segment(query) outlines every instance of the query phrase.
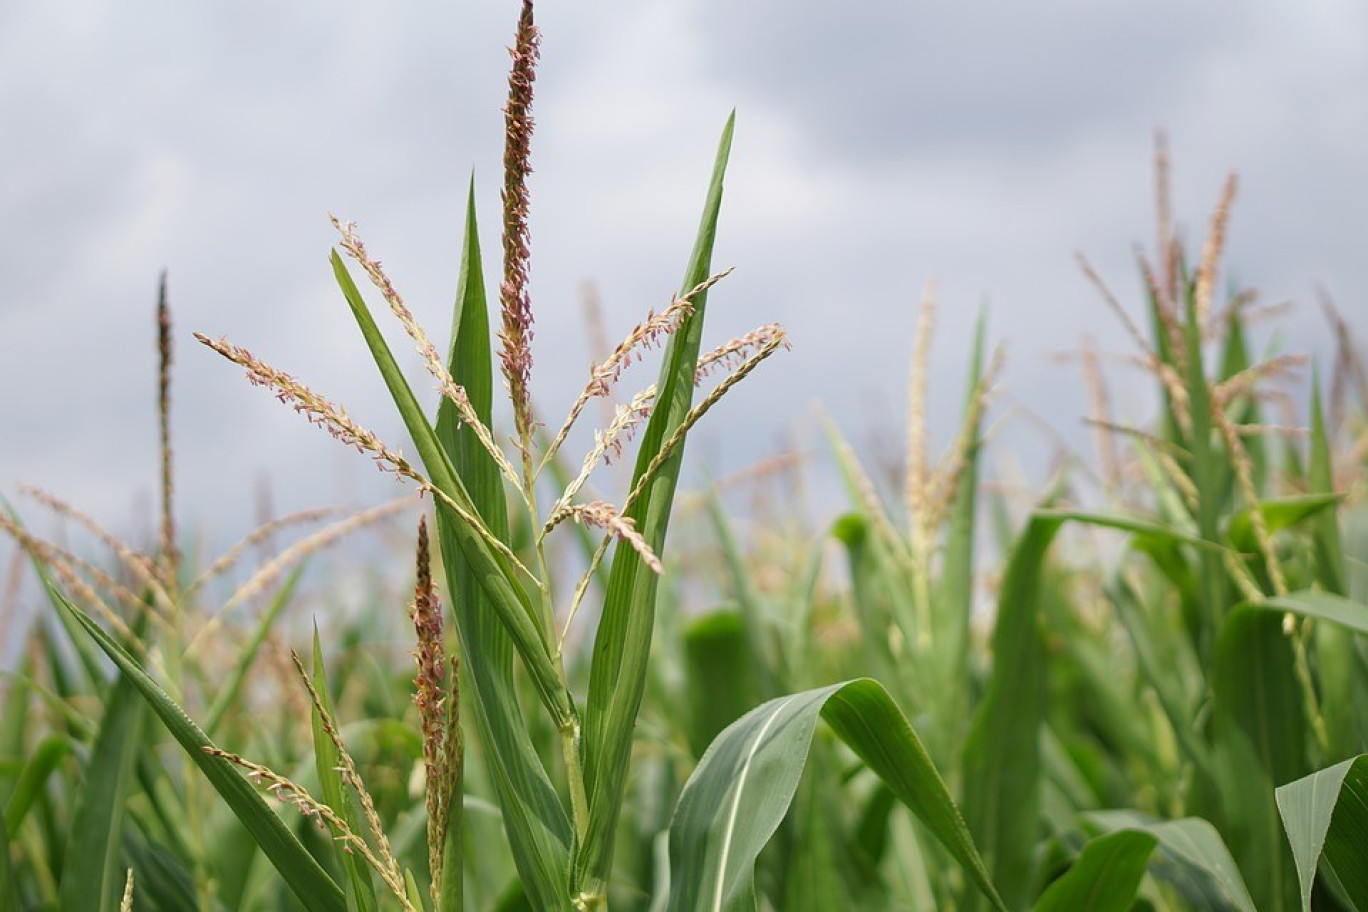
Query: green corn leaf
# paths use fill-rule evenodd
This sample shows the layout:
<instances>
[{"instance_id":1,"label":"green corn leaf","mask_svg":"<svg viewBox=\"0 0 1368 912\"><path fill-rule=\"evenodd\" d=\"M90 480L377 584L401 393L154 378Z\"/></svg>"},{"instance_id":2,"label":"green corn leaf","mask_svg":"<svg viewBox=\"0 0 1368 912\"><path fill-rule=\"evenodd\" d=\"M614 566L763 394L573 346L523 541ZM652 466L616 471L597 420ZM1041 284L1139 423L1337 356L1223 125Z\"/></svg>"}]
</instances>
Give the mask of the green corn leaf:
<instances>
[{"instance_id":1,"label":"green corn leaf","mask_svg":"<svg viewBox=\"0 0 1368 912\"><path fill-rule=\"evenodd\" d=\"M214 746L204 733L127 652L87 615L55 591L54 596L135 687L238 818L308 912L347 912L343 890L323 870L279 817L230 762L205 753L204 748Z\"/></svg>"},{"instance_id":2,"label":"green corn leaf","mask_svg":"<svg viewBox=\"0 0 1368 912\"><path fill-rule=\"evenodd\" d=\"M125 845L132 867L136 873L136 898L134 909L155 908L181 910L196 909L199 905L192 874L184 861L163 845L135 838L126 840ZM215 871L222 876L222 868Z\"/></svg>"},{"instance_id":3,"label":"green corn leaf","mask_svg":"<svg viewBox=\"0 0 1368 912\"><path fill-rule=\"evenodd\" d=\"M1186 295L1186 317L1183 327L1184 354L1179 362L1188 396L1191 428L1187 469L1197 492L1198 504L1197 516L1199 537L1209 542L1220 542L1219 519L1229 485L1229 462L1213 448L1214 423L1212 413L1213 405L1203 363L1202 333L1193 290ZM1199 552L1201 608L1198 618L1198 648L1204 660L1209 658L1215 646L1216 633L1227 609L1227 575L1218 554L1210 550Z\"/></svg>"},{"instance_id":4,"label":"green corn leaf","mask_svg":"<svg viewBox=\"0 0 1368 912\"><path fill-rule=\"evenodd\" d=\"M1345 560L1338 520L1334 511L1326 511L1316 518L1312 528L1317 580L1326 591L1340 595L1348 595ZM1313 493L1334 494L1334 486L1332 457L1321 400L1319 374L1313 371L1310 411L1311 415L1310 457L1307 472L1308 489Z\"/></svg>"},{"instance_id":5,"label":"green corn leaf","mask_svg":"<svg viewBox=\"0 0 1368 912\"><path fill-rule=\"evenodd\" d=\"M753 881L755 859L776 830L794 798L819 715L887 786L964 867L966 873L999 912L1007 909L995 891L963 819L918 736L882 686L869 678L856 680L778 698L756 708L721 733L702 758L681 793L670 827L670 912L694 912L756 909Z\"/></svg>"},{"instance_id":6,"label":"green corn leaf","mask_svg":"<svg viewBox=\"0 0 1368 912\"><path fill-rule=\"evenodd\" d=\"M1259 503L1258 508L1271 535L1309 520L1328 515L1333 519L1334 509L1344 498L1333 493L1319 493L1287 498L1264 500ZM1250 511L1245 509L1235 514L1230 520L1227 531L1227 538L1234 547L1245 552L1254 552L1259 548Z\"/></svg>"},{"instance_id":7,"label":"green corn leaf","mask_svg":"<svg viewBox=\"0 0 1368 912\"><path fill-rule=\"evenodd\" d=\"M964 812L975 841L984 853L994 881L1009 907L1022 908L1029 902L1032 885L1041 779L1039 745L1045 700L1045 650L1037 600L1048 548L1065 519L1062 514L1036 513L1011 553L999 599L997 619L992 641L994 664L986 693L976 711L964 751ZM971 893L965 899L967 909L980 908L981 900Z\"/></svg>"},{"instance_id":8,"label":"green corn leaf","mask_svg":"<svg viewBox=\"0 0 1368 912\"><path fill-rule=\"evenodd\" d=\"M614 838L625 789L636 718L645 689L647 665L654 625L657 577L632 548L615 549L609 585L594 642L584 725L584 766L589 818L574 870L574 890L594 896L603 896L611 873ZM702 294L693 300L693 309L669 340L661 369L656 404L643 435L633 477L633 486L684 420L691 407L707 296ZM627 514L655 554L662 554L683 453L682 445L665 462ZM734 113L724 127L695 246L681 286L687 291L708 278L734 124Z\"/></svg>"},{"instance_id":9,"label":"green corn leaf","mask_svg":"<svg viewBox=\"0 0 1368 912\"><path fill-rule=\"evenodd\" d=\"M569 719L573 715L568 694L561 684L541 625L536 622L527 594L512 565L476 530L458 516L452 516L451 532L467 565L467 572L478 580L506 628L548 711L558 723ZM477 516L478 511L425 415L340 256L335 251L330 255L334 274L433 485L460 506L468 515ZM452 512L450 507L439 500L434 506L439 516Z\"/></svg>"},{"instance_id":10,"label":"green corn leaf","mask_svg":"<svg viewBox=\"0 0 1368 912\"><path fill-rule=\"evenodd\" d=\"M49 778L60 762L72 752L71 740L64 735L52 734L43 739L28 758L20 772L6 804L3 820L6 830L12 834L17 833L34 801L46 789Z\"/></svg>"},{"instance_id":11,"label":"green corn leaf","mask_svg":"<svg viewBox=\"0 0 1368 912\"><path fill-rule=\"evenodd\" d=\"M0 907L16 910L20 908L18 888L11 862L11 848L9 832L2 817L0 817Z\"/></svg>"},{"instance_id":12,"label":"green corn leaf","mask_svg":"<svg viewBox=\"0 0 1368 912\"><path fill-rule=\"evenodd\" d=\"M1270 909L1296 905L1295 874L1284 845L1283 831L1274 797L1274 787L1310 773L1307 752L1309 732L1304 694L1295 671L1292 642L1283 630L1283 614L1319 619L1358 633L1368 633L1368 606L1322 592L1301 592L1255 604L1241 604L1232 610L1221 630L1213 682L1217 747L1226 768L1220 777L1224 809L1242 838L1231 843L1249 884L1262 907Z\"/></svg>"},{"instance_id":13,"label":"green corn leaf","mask_svg":"<svg viewBox=\"0 0 1368 912\"><path fill-rule=\"evenodd\" d=\"M1091 812L1085 819L1104 831L1139 830L1153 835L1158 841L1158 851L1150 860L1150 872L1157 878L1171 884L1194 908L1234 912L1258 912L1230 852L1213 826L1199 817L1167 821L1156 821L1132 811Z\"/></svg>"},{"instance_id":14,"label":"green corn leaf","mask_svg":"<svg viewBox=\"0 0 1368 912\"><path fill-rule=\"evenodd\" d=\"M752 660L749 652L745 618L735 611L717 611L690 622L684 633L688 689L688 739L695 756L700 756L717 735L756 702L748 698L753 689L751 677Z\"/></svg>"},{"instance_id":15,"label":"green corn leaf","mask_svg":"<svg viewBox=\"0 0 1368 912\"><path fill-rule=\"evenodd\" d=\"M121 672L105 697L100 727L83 774L67 844L59 894L62 909L101 912L118 909L126 870L121 860L126 802L131 792L141 745L145 709L129 673ZM134 635L145 629L146 614Z\"/></svg>"},{"instance_id":16,"label":"green corn leaf","mask_svg":"<svg viewBox=\"0 0 1368 912\"><path fill-rule=\"evenodd\" d=\"M1035 912L1126 912L1131 909L1151 855L1159 841L1154 835L1142 831L1121 830L1092 839L1083 848L1077 859L1065 874L1051 884L1034 907Z\"/></svg>"},{"instance_id":17,"label":"green corn leaf","mask_svg":"<svg viewBox=\"0 0 1368 912\"><path fill-rule=\"evenodd\" d=\"M325 728L323 716L314 707L310 712L315 758L315 770L319 779L322 801L342 818L350 831L359 835L364 833L349 790L342 780L340 755ZM334 831L333 852L347 879L345 887L349 909L353 912L375 912L377 906L370 868L355 852L343 851L342 843L337 841L339 833ZM335 719L331 705L330 691L316 624L313 636L313 684L324 710Z\"/></svg>"},{"instance_id":18,"label":"green corn leaf","mask_svg":"<svg viewBox=\"0 0 1368 912\"><path fill-rule=\"evenodd\" d=\"M1368 909L1368 797L1368 755L1359 755L1280 787L1276 790L1276 801L1294 855L1300 886L1302 912L1310 912L1312 889L1319 868L1323 862L1356 909Z\"/></svg>"},{"instance_id":19,"label":"green corn leaf","mask_svg":"<svg viewBox=\"0 0 1368 912\"><path fill-rule=\"evenodd\" d=\"M975 577L975 536L982 418L968 429L969 444L955 500L951 506L946 534L943 570L938 581L938 598L933 599L934 659L945 665L938 675L938 690L948 705L943 708L942 720L967 719L969 690L967 676L971 642L970 623L973 608ZM984 368L986 325L986 314L981 311L977 322L966 393L966 414L977 394Z\"/></svg>"},{"instance_id":20,"label":"green corn leaf","mask_svg":"<svg viewBox=\"0 0 1368 912\"><path fill-rule=\"evenodd\" d=\"M567 902L572 825L531 741L515 687L513 671L514 642L491 595L486 592L461 549L461 520L440 509L437 514L440 548L453 603L465 671L472 686L474 716L504 820L504 828L524 887L541 908L554 909ZM455 382L465 389L476 414L490 424L494 386L487 300L484 285L472 179L468 193L464 241L454 310L448 368ZM475 510L498 539L509 541L508 517L503 481L492 457L483 449L472 430L462 426L455 406L444 399L439 406L435 433L456 474L464 482ZM442 912L457 908L463 873L459 868L445 872ZM453 802L450 837L459 840L462 820L459 803Z\"/></svg>"}]
</instances>

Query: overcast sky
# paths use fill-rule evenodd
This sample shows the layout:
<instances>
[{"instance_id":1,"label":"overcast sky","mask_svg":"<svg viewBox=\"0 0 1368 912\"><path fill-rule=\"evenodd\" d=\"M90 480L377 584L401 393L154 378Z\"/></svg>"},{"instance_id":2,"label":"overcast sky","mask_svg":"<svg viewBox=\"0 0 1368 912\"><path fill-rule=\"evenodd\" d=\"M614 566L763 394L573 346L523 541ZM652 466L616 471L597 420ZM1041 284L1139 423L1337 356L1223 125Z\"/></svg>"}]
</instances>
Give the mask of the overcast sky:
<instances>
[{"instance_id":1,"label":"overcast sky","mask_svg":"<svg viewBox=\"0 0 1368 912\"><path fill-rule=\"evenodd\" d=\"M1106 349L1128 350L1122 331L1075 268L1074 251L1084 250L1127 303L1140 306L1131 249L1153 238L1152 135L1162 125L1172 137L1178 215L1190 239L1201 235L1227 170L1242 175L1230 238L1231 276L1300 308L1280 325L1287 349L1327 348L1312 289L1324 284L1361 332L1368 330L1368 7L1356 0L1222 3L929 3L709 0L615 3L543 3L533 182L533 296L538 315L533 388L552 424L582 383L591 352L580 302L581 283L595 281L613 338L676 290L693 237L719 132L733 106L739 117L714 263L737 270L712 296L707 337L714 344L766 321L782 321L794 342L729 397L690 446L691 463L723 476L767 455L796 428L820 456L812 406L820 401L854 440L899 436L908 358L922 284L939 279L942 307L931 381L933 440L941 447L952 434L974 313L987 300L992 340L1008 346L1007 390L1075 439L1086 407L1075 368L1049 359L1091 332ZM419 318L444 341L455 283L464 191L473 171L487 250L496 249L497 187L512 0L359 5L302 0L216 4L9 1L0 11L0 490L11 498L19 481L44 486L125 532L135 499L156 487L153 306L158 272L168 268L176 325L175 419L181 514L224 544L251 526L253 479L269 471L279 510L386 496L394 485L191 340L191 330L226 336L303 379L409 452L325 261L334 238L326 212L353 220ZM1050 442L1028 428L1003 435L1026 465L1044 466ZM1118 370L1117 408L1138 421L1149 399Z\"/></svg>"}]
</instances>

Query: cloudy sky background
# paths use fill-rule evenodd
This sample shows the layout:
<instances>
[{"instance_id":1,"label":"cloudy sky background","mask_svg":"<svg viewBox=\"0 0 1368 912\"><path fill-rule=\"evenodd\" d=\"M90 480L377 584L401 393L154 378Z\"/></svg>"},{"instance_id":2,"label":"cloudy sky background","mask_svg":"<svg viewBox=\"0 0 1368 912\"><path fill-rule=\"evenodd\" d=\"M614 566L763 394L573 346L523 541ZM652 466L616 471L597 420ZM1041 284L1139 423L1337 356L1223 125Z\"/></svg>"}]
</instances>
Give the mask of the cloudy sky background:
<instances>
[{"instance_id":1,"label":"cloudy sky background","mask_svg":"<svg viewBox=\"0 0 1368 912\"><path fill-rule=\"evenodd\" d=\"M729 397L690 446L691 463L723 476L769 455L795 428L830 478L811 406L819 401L853 439L899 438L908 358L922 284L937 277L942 301L931 383L933 443L942 447L953 434L974 313L987 300L992 340L1008 346L1005 388L1079 443L1085 403L1076 368L1050 360L1091 332L1105 349L1130 350L1121 329L1077 271L1072 254L1084 250L1127 303L1140 305L1131 249L1152 239L1151 135L1161 125L1172 137L1178 216L1189 240L1201 236L1227 170L1242 175L1230 238L1231 276L1299 308L1279 325L1284 348L1329 350L1312 289L1324 284L1360 331L1368 330L1368 103L1368 6L1351 0L1225 3L842 3L684 0L632 3L543 3L533 182L533 294L538 313L534 390L551 424L576 394L590 358L579 287L594 280L614 339L676 289L690 248L719 132L733 106L739 119L714 263L737 268L711 299L708 338L714 344L766 321L782 321L794 343ZM278 511L341 501L374 502L395 491L390 480L282 407L189 335L226 336L309 383L409 452L328 268L329 210L352 220L433 337L445 340L456 277L462 206L473 169L486 250L494 250L506 56L515 2L342 5L314 0L212 4L18 1L0 7L0 491L11 499L19 482L39 484L127 532L134 502L156 488L153 311L158 272L167 267L176 324L175 419L181 512L192 529L225 546L252 525L254 479L269 471ZM993 458L1043 471L1052 443L1017 418ZM1145 381L1118 368L1112 375L1118 412L1141 420L1149 403Z\"/></svg>"}]
</instances>

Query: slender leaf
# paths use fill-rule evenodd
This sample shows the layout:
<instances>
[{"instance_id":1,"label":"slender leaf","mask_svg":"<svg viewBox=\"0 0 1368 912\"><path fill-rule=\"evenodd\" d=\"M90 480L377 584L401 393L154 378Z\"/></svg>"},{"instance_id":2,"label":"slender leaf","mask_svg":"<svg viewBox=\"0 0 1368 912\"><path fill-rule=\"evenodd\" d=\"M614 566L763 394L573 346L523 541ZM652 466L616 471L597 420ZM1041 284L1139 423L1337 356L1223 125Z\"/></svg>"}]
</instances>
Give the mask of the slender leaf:
<instances>
[{"instance_id":1,"label":"slender leaf","mask_svg":"<svg viewBox=\"0 0 1368 912\"><path fill-rule=\"evenodd\" d=\"M48 779L61 761L71 753L72 747L68 737L52 733L42 740L29 757L21 771L7 802L3 819L6 830L12 834L17 833L34 801L45 789Z\"/></svg>"},{"instance_id":2,"label":"slender leaf","mask_svg":"<svg viewBox=\"0 0 1368 912\"><path fill-rule=\"evenodd\" d=\"M118 909L127 868L120 863L125 809L134 777L137 757L141 747L144 708L129 672L122 672L105 700L102 722L89 761L86 765L70 830L60 888L60 901L62 909L101 912Z\"/></svg>"},{"instance_id":3,"label":"slender leaf","mask_svg":"<svg viewBox=\"0 0 1368 912\"><path fill-rule=\"evenodd\" d=\"M479 582L509 632L545 706L558 723L571 719L570 701L551 658L545 632L536 621L527 594L512 565L470 523L452 515L451 530L470 573ZM469 515L478 516L477 509L418 402L340 256L334 251L331 256L334 274L433 485ZM451 507L440 500L435 506L439 516L451 512Z\"/></svg>"},{"instance_id":4,"label":"slender leaf","mask_svg":"<svg viewBox=\"0 0 1368 912\"><path fill-rule=\"evenodd\" d=\"M318 864L279 817L230 762L208 754L203 749L215 746L152 678L147 675L134 659L85 613L54 591L54 597L61 602L77 622L133 684L249 832L298 899L309 912L345 912L346 906L343 891Z\"/></svg>"},{"instance_id":5,"label":"slender leaf","mask_svg":"<svg viewBox=\"0 0 1368 912\"><path fill-rule=\"evenodd\" d=\"M326 729L324 719L316 707L310 711L315 759L315 768L319 781L323 803L338 813L352 833L364 833L349 790L342 780L340 755ZM377 907L370 867L355 853L343 850L339 832L334 831L333 854L347 877L345 888L349 908L357 912L374 912ZM330 690L316 624L313 633L313 683L324 710L332 716Z\"/></svg>"},{"instance_id":6,"label":"slender leaf","mask_svg":"<svg viewBox=\"0 0 1368 912\"><path fill-rule=\"evenodd\" d=\"M709 910L754 910L754 861L781 822L795 794L819 715L947 848L998 911L1007 908L994 889L963 819L916 733L883 687L870 679L859 679L772 700L752 711L722 732L709 748L682 791L670 828L671 892L668 908L674 912Z\"/></svg>"},{"instance_id":7,"label":"slender leaf","mask_svg":"<svg viewBox=\"0 0 1368 912\"><path fill-rule=\"evenodd\" d=\"M948 720L967 719L969 689L966 685L971 642L970 623L973 610L975 578L975 535L982 418L967 430L968 445L955 499L950 510L946 536L943 568L939 581L938 598L933 599L933 617L935 624L933 659L943 663L945 668L939 675L938 691L948 704L940 718ZM977 321L966 392L965 411L969 412L980 393L985 354L986 316L982 310Z\"/></svg>"},{"instance_id":8,"label":"slender leaf","mask_svg":"<svg viewBox=\"0 0 1368 912\"><path fill-rule=\"evenodd\" d=\"M633 734L646 683L646 671L654 625L657 577L633 548L617 547L594 644L584 724L584 768L589 817L574 869L573 890L595 896L604 896L611 872L613 845L627 780ZM707 295L695 297L692 310L669 340L662 365L655 407L643 435L633 476L634 486L686 417L691 407ZM674 495L683 455L683 445L676 447L627 514L656 555L663 552ZM734 125L734 113L723 130L695 245L684 278L684 291L708 279Z\"/></svg>"},{"instance_id":9,"label":"slender leaf","mask_svg":"<svg viewBox=\"0 0 1368 912\"><path fill-rule=\"evenodd\" d=\"M1348 595L1346 570L1339 525L1334 511L1326 511L1317 517L1312 528L1317 578L1322 588L1336 595ZM1308 487L1312 493L1334 494L1333 461L1321 402L1319 374L1313 373L1311 396L1311 429L1309 463L1307 469Z\"/></svg>"},{"instance_id":10,"label":"slender leaf","mask_svg":"<svg viewBox=\"0 0 1368 912\"><path fill-rule=\"evenodd\" d=\"M452 596L464 667L469 677L475 719L517 869L525 889L542 908L553 909L568 902L569 862L572 826L532 743L514 684L513 665L514 643L496 605L466 559L460 541L462 521L440 509L437 515L441 553ZM489 323L472 179L468 194L460 271L455 302L447 367L455 382L464 388L477 415L490 425L494 384ZM444 399L438 409L435 434L455 473L464 482L475 511L499 540L509 541L508 515L502 478L493 458L482 448L472 429L464 426L454 405ZM447 904L464 875L452 870L444 880ZM452 839L460 836L458 805L453 804Z\"/></svg>"},{"instance_id":11,"label":"slender leaf","mask_svg":"<svg viewBox=\"0 0 1368 912\"><path fill-rule=\"evenodd\" d=\"M1121 830L1096 838L1087 843L1070 869L1049 887L1034 907L1035 912L1126 912L1132 907L1151 854L1159 841L1154 835L1143 831Z\"/></svg>"},{"instance_id":12,"label":"slender leaf","mask_svg":"<svg viewBox=\"0 0 1368 912\"><path fill-rule=\"evenodd\" d=\"M969 827L986 860L994 882L1009 907L1020 908L1028 904L1032 887L1040 789L1040 733L1045 701L1045 650L1037 603L1039 584L1048 548L1066 517L1060 514L1036 513L1012 551L1001 591L992 643L994 664L986 693L977 710L964 749L964 808ZM981 900L971 894L965 898L967 908L981 907Z\"/></svg>"}]
</instances>

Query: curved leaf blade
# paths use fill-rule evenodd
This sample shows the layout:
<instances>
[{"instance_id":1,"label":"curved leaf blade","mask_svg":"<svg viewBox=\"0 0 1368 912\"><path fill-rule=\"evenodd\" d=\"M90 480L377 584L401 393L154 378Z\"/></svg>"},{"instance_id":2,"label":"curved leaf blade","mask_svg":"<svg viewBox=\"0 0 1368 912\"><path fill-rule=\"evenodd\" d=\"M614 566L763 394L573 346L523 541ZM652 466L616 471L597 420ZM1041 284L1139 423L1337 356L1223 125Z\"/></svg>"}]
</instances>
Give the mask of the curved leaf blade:
<instances>
[{"instance_id":1,"label":"curved leaf blade","mask_svg":"<svg viewBox=\"0 0 1368 912\"><path fill-rule=\"evenodd\" d=\"M504 827L523 888L544 909L566 903L572 825L531 741L513 677L514 642L495 605L468 564L460 546L460 519L438 510L438 535L461 646L462 665L472 683L474 715L502 813ZM488 307L484 284L472 178L467 197L465 231L453 318L448 368L455 382L462 386L479 418L490 426L494 385ZM479 514L493 534L503 542L509 538L506 496L500 471L468 426L464 426L454 405L444 398L438 409L435 434ZM459 866L447 862L440 912L452 908L461 897L463 877ZM448 834L449 848L461 845L464 822L460 803L454 803Z\"/></svg>"},{"instance_id":2,"label":"curved leaf blade","mask_svg":"<svg viewBox=\"0 0 1368 912\"><path fill-rule=\"evenodd\" d=\"M1068 871L1051 885L1034 907L1035 912L1126 912L1132 907L1150 857L1159 841L1153 834L1134 830L1120 830L1089 841Z\"/></svg>"},{"instance_id":3,"label":"curved leaf blade","mask_svg":"<svg viewBox=\"0 0 1368 912\"><path fill-rule=\"evenodd\" d=\"M323 869L258 793L229 761L205 753L204 748L215 746L204 733L127 652L92 619L53 589L52 594L131 682L238 818L308 912L347 912L343 890Z\"/></svg>"},{"instance_id":4,"label":"curved leaf blade","mask_svg":"<svg viewBox=\"0 0 1368 912\"><path fill-rule=\"evenodd\" d=\"M1310 912L1312 887L1322 859L1329 865L1357 909L1368 908L1368 875L1362 861L1368 857L1368 753L1344 761L1278 788L1276 800L1294 856L1301 889L1301 909Z\"/></svg>"},{"instance_id":5,"label":"curved leaf blade","mask_svg":"<svg viewBox=\"0 0 1368 912\"><path fill-rule=\"evenodd\" d=\"M602 896L611 875L614 838L622 805L636 720L645 690L647 666L654 626L658 577L632 548L615 549L607 592L594 643L583 731L585 788L590 809L584 837L575 864L573 890ZM633 475L634 486L686 417L691 407L707 295L698 295L693 302L693 313L686 317L667 343L656 404L644 431ZM661 467L627 514L655 554L662 554L684 449L681 443ZM734 112L722 133L701 221L682 287L685 291L708 279L734 125Z\"/></svg>"},{"instance_id":6,"label":"curved leaf blade","mask_svg":"<svg viewBox=\"0 0 1368 912\"><path fill-rule=\"evenodd\" d=\"M960 814L919 738L884 688L872 679L856 680L778 698L756 708L722 732L706 752L682 791L670 828L671 892L667 908L673 912L694 912L754 909L753 876L755 859L776 830L792 802L806 760L818 717L822 717L859 757L877 774L961 863L995 908L1006 912Z\"/></svg>"},{"instance_id":7,"label":"curved leaf blade","mask_svg":"<svg viewBox=\"0 0 1368 912\"><path fill-rule=\"evenodd\" d=\"M1234 912L1258 912L1238 868L1220 835L1208 821L1196 817L1165 821L1156 821L1134 811L1106 811L1087 814L1087 819L1108 832L1122 829L1143 830L1158 839L1158 854L1151 858L1150 869L1155 877L1170 883L1195 907Z\"/></svg>"},{"instance_id":8,"label":"curved leaf blade","mask_svg":"<svg viewBox=\"0 0 1368 912\"><path fill-rule=\"evenodd\" d=\"M75 814L71 825L60 887L59 901L62 908L108 912L118 908L125 871L120 861L124 813L141 747L144 707L127 672L118 677L105 702L101 725L84 772Z\"/></svg>"}]
</instances>

